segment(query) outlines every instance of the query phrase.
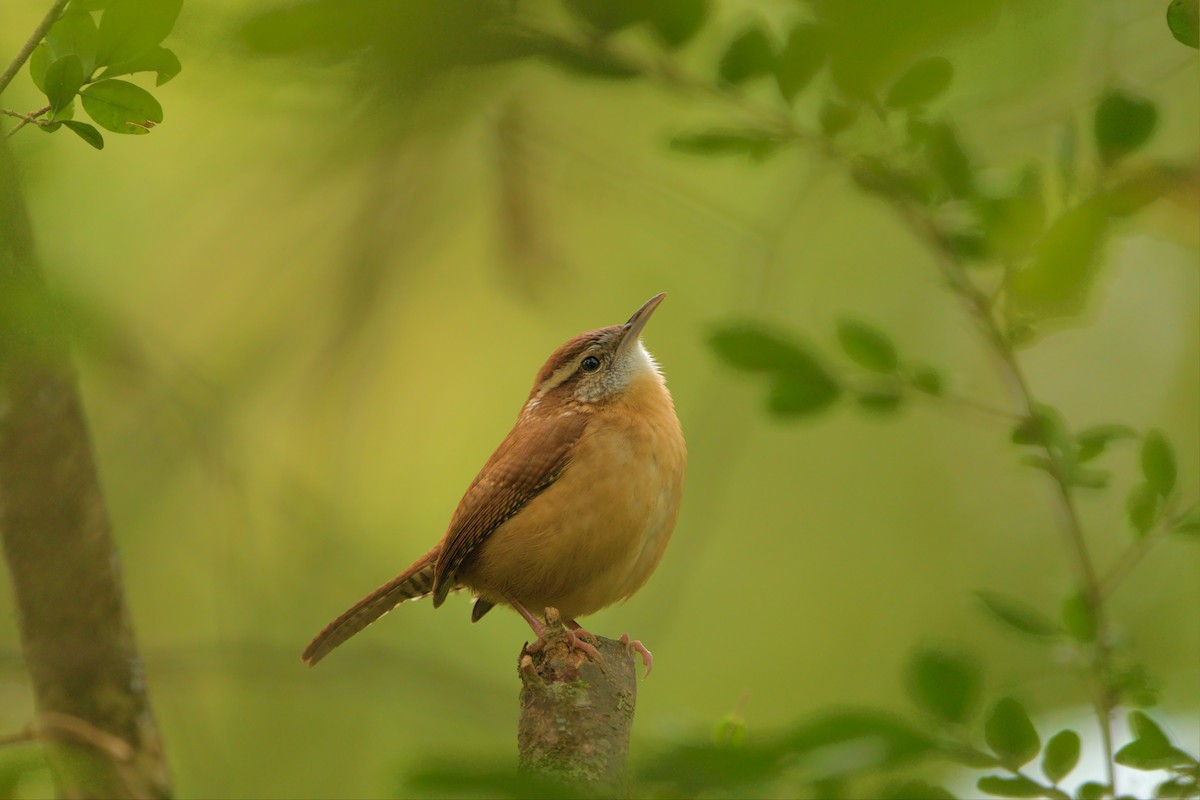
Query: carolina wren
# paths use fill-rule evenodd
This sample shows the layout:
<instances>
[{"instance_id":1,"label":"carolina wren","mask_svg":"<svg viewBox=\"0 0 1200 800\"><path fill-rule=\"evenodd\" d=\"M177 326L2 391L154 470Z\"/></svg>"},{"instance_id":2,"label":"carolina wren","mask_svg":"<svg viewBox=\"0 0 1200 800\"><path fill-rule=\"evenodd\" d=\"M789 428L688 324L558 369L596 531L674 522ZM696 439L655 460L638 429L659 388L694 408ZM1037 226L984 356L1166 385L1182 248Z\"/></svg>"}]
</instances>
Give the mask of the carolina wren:
<instances>
[{"instance_id":1,"label":"carolina wren","mask_svg":"<svg viewBox=\"0 0 1200 800\"><path fill-rule=\"evenodd\" d=\"M399 604L432 595L434 608L443 604L449 592L465 587L476 595L471 621L477 621L496 605L509 605L525 618L541 643L546 626L535 614L554 607L566 623L571 644L597 658L597 651L577 635L586 633L575 620L630 597L644 584L659 562L674 527L680 505L686 462L685 444L670 394L657 364L641 343L641 332L666 293L651 298L624 324L581 333L558 348L542 366L514 427L479 472L461 500L441 541L396 577L364 598L327 626L306 648L301 659L311 665ZM621 639L641 653L648 675L653 659L643 644Z\"/></svg>"}]
</instances>

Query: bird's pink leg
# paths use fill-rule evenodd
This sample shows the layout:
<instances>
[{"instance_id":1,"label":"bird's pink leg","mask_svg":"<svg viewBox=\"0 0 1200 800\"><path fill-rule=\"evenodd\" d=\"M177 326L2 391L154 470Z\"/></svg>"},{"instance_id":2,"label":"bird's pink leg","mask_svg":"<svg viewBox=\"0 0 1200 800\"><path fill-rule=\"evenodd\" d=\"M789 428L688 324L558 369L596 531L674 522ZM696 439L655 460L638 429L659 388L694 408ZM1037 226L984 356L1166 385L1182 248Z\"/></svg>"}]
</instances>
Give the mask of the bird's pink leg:
<instances>
[{"instance_id":1,"label":"bird's pink leg","mask_svg":"<svg viewBox=\"0 0 1200 800\"><path fill-rule=\"evenodd\" d=\"M640 640L630 640L628 633L624 633L620 638L620 642L625 645L631 652L636 651L641 654L641 657L646 670L644 677L648 677L652 669L653 663L653 657L651 653Z\"/></svg>"},{"instance_id":2,"label":"bird's pink leg","mask_svg":"<svg viewBox=\"0 0 1200 800\"><path fill-rule=\"evenodd\" d=\"M528 649L536 653L544 646L546 627L542 622L518 601L510 600L511 604L524 618L538 638ZM574 630L570 627L565 628L570 647L581 650L595 661L602 662L603 658L596 648L578 637L577 632L592 635L575 625Z\"/></svg>"}]
</instances>

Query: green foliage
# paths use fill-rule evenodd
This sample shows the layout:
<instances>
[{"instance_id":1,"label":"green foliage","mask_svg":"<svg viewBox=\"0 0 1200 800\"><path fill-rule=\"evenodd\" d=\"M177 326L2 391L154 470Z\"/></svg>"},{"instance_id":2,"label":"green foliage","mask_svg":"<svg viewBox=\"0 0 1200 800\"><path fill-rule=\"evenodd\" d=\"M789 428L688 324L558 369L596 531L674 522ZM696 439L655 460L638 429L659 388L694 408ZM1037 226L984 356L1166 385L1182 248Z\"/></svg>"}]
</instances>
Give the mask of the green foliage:
<instances>
[{"instance_id":1,"label":"green foliage","mask_svg":"<svg viewBox=\"0 0 1200 800\"><path fill-rule=\"evenodd\" d=\"M884 101L888 107L907 109L923 105L933 100L947 90L953 79L954 68L949 61L941 57L931 57L917 62L896 81L889 90Z\"/></svg>"},{"instance_id":2,"label":"green foliage","mask_svg":"<svg viewBox=\"0 0 1200 800\"><path fill-rule=\"evenodd\" d=\"M1012 629L1032 637L1042 639L1054 639L1062 635L1062 628L1056 624L1038 610L1018 599L1006 596L998 592L978 591L976 594L983 606L993 618Z\"/></svg>"},{"instance_id":3,"label":"green foliage","mask_svg":"<svg viewBox=\"0 0 1200 800\"><path fill-rule=\"evenodd\" d=\"M1021 767L1037 756L1041 750L1041 741L1023 706L1013 698L1005 697L996 703L985 724L984 732L987 743L1004 765L1014 769Z\"/></svg>"},{"instance_id":4,"label":"green foliage","mask_svg":"<svg viewBox=\"0 0 1200 800\"><path fill-rule=\"evenodd\" d=\"M1191 0L1171 0L1168 6L1166 16L1168 26L1171 33L1177 41L1191 48L1200 48L1200 7Z\"/></svg>"},{"instance_id":5,"label":"green foliage","mask_svg":"<svg viewBox=\"0 0 1200 800\"><path fill-rule=\"evenodd\" d=\"M1032 264L1013 275L1009 285L1009 297L1017 313L1038 320L1054 317L1073 316L1083 309L1098 269L1103 247L1109 231L1109 215L1103 202L1095 197L1061 214L1048 228L1035 247Z\"/></svg>"},{"instance_id":6,"label":"green foliage","mask_svg":"<svg viewBox=\"0 0 1200 800\"><path fill-rule=\"evenodd\" d=\"M1031 798L1044 796L1044 790L1042 786L1029 778L1021 775L1011 777L985 776L978 780L977 787L983 792L1000 797L1019 798Z\"/></svg>"},{"instance_id":7,"label":"green foliage","mask_svg":"<svg viewBox=\"0 0 1200 800\"><path fill-rule=\"evenodd\" d=\"M1173 745L1162 729L1142 711L1132 711L1129 717L1129 724L1135 738L1119 750L1114 756L1117 763L1139 770L1150 771L1180 767L1184 768L1197 766L1196 759Z\"/></svg>"},{"instance_id":8,"label":"green foliage","mask_svg":"<svg viewBox=\"0 0 1200 800\"><path fill-rule=\"evenodd\" d=\"M1068 633L1078 642L1086 644L1095 641L1097 633L1097 622L1094 610L1085 591L1081 590L1071 594L1064 600L1061 613L1063 624Z\"/></svg>"},{"instance_id":9,"label":"green foliage","mask_svg":"<svg viewBox=\"0 0 1200 800\"><path fill-rule=\"evenodd\" d=\"M72 2L48 30L44 40L36 45L29 59L29 74L35 86L47 96L47 109L32 113L27 120L49 134L65 126L94 148L103 150L104 138L94 125L72 119L75 97L79 96L83 108L97 125L115 133L141 135L163 120L162 107L152 94L134 84L113 77L151 72L156 74L156 85L164 84L180 72L181 66L176 54L160 45L175 25L183 0L112 0L108 2Z\"/></svg>"},{"instance_id":10,"label":"green foliage","mask_svg":"<svg viewBox=\"0 0 1200 800\"><path fill-rule=\"evenodd\" d=\"M650 25L658 38L669 48L678 48L692 40L702 29L710 13L709 0L659 0L651 4L648 12Z\"/></svg>"},{"instance_id":11,"label":"green foliage","mask_svg":"<svg viewBox=\"0 0 1200 800\"><path fill-rule=\"evenodd\" d=\"M1062 730L1050 738L1047 742L1043 752L1042 771L1053 784L1057 784L1074 770L1079 760L1081 749L1081 741L1079 735L1072 730Z\"/></svg>"},{"instance_id":12,"label":"green foliage","mask_svg":"<svg viewBox=\"0 0 1200 800\"><path fill-rule=\"evenodd\" d=\"M767 408L773 414L783 418L808 416L828 409L840 397L842 390L840 384L810 352L773 331L751 324L735 324L721 327L710 338L710 345L725 362L738 369L769 375L771 381Z\"/></svg>"},{"instance_id":13,"label":"green foliage","mask_svg":"<svg viewBox=\"0 0 1200 800\"><path fill-rule=\"evenodd\" d=\"M1175 487L1176 475L1175 457L1172 447L1161 431L1153 430L1144 436L1141 457L1141 462L1143 474L1149 487L1163 497L1169 496Z\"/></svg>"},{"instance_id":14,"label":"green foliage","mask_svg":"<svg viewBox=\"0 0 1200 800\"><path fill-rule=\"evenodd\" d=\"M801 23L792 28L776 61L774 70L779 92L789 104L808 86L827 60L826 32L821 26Z\"/></svg>"},{"instance_id":15,"label":"green foliage","mask_svg":"<svg viewBox=\"0 0 1200 800\"><path fill-rule=\"evenodd\" d=\"M673 150L691 155L705 156L722 155L744 155L755 161L761 161L778 150L782 143L778 138L755 130L746 131L709 131L700 133L675 135L670 142L670 146Z\"/></svg>"},{"instance_id":16,"label":"green foliage","mask_svg":"<svg viewBox=\"0 0 1200 800\"><path fill-rule=\"evenodd\" d=\"M1094 134L1098 152L1102 160L1107 163L1114 162L1142 147L1152 136L1156 128L1158 113L1154 103L1129 91L1112 89L1105 93L1097 107L1094 118Z\"/></svg>"},{"instance_id":17,"label":"green foliage","mask_svg":"<svg viewBox=\"0 0 1200 800\"><path fill-rule=\"evenodd\" d=\"M863 323L852 320L842 319L837 322L838 338L843 350L850 359L866 369L883 373L893 373L899 368L899 361L896 349L888 336L877 329Z\"/></svg>"},{"instance_id":18,"label":"green foliage","mask_svg":"<svg viewBox=\"0 0 1200 800\"><path fill-rule=\"evenodd\" d=\"M134 84L116 79L105 79L92 84L80 93L84 107L95 122L106 129L118 133L146 134L153 125L163 121L163 111L158 102L150 93Z\"/></svg>"},{"instance_id":19,"label":"green foliage","mask_svg":"<svg viewBox=\"0 0 1200 800\"><path fill-rule=\"evenodd\" d=\"M760 27L750 27L730 42L718 65L718 75L724 81L733 85L739 85L751 79L774 73L776 64L776 58L773 46L766 33Z\"/></svg>"},{"instance_id":20,"label":"green foliage","mask_svg":"<svg viewBox=\"0 0 1200 800\"><path fill-rule=\"evenodd\" d=\"M907 689L914 703L935 718L954 723L965 723L977 704L981 685L978 669L972 660L960 654L946 651L925 649L917 652L911 662L908 671Z\"/></svg>"}]
</instances>

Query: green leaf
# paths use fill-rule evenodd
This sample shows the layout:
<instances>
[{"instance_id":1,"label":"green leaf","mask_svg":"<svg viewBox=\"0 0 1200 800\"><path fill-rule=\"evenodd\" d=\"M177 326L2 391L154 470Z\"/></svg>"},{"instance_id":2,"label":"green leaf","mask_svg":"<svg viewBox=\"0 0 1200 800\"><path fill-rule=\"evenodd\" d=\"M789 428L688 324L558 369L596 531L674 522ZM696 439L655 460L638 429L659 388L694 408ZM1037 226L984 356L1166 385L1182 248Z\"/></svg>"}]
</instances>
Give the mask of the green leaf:
<instances>
[{"instance_id":1,"label":"green leaf","mask_svg":"<svg viewBox=\"0 0 1200 800\"><path fill-rule=\"evenodd\" d=\"M723 361L738 369L755 372L785 371L797 364L811 361L812 357L784 335L754 323L731 323L716 329L709 338L709 345Z\"/></svg>"},{"instance_id":2,"label":"green leaf","mask_svg":"<svg viewBox=\"0 0 1200 800\"><path fill-rule=\"evenodd\" d=\"M1062 632L1061 628L1036 609L1020 600L993 591L976 591L976 595L982 603L985 609L998 621L1022 633L1039 638L1054 638L1060 636Z\"/></svg>"},{"instance_id":3,"label":"green leaf","mask_svg":"<svg viewBox=\"0 0 1200 800\"><path fill-rule=\"evenodd\" d=\"M1090 781L1082 784L1077 788L1075 797L1079 800L1100 800L1110 794L1109 785L1098 782Z\"/></svg>"},{"instance_id":4,"label":"green leaf","mask_svg":"<svg viewBox=\"0 0 1200 800\"><path fill-rule=\"evenodd\" d=\"M782 144L781 140L772 135L761 131L749 130L738 131L728 130L676 135L668 145L675 151L692 155L708 156L745 155L756 161L761 161L776 151Z\"/></svg>"},{"instance_id":5,"label":"green leaf","mask_svg":"<svg viewBox=\"0 0 1200 800\"><path fill-rule=\"evenodd\" d=\"M952 83L954 69L950 62L943 57L931 57L919 61L907 70L892 86L885 97L885 105L894 108L909 108L927 103L943 93Z\"/></svg>"},{"instance_id":6,"label":"green leaf","mask_svg":"<svg viewBox=\"0 0 1200 800\"><path fill-rule=\"evenodd\" d=\"M549 38L536 37L526 43L530 55L535 55L556 67L582 77L610 80L632 79L641 75L639 68L600 48L586 47L581 48Z\"/></svg>"},{"instance_id":7,"label":"green leaf","mask_svg":"<svg viewBox=\"0 0 1200 800\"><path fill-rule=\"evenodd\" d=\"M1109 443L1114 441L1138 437L1136 432L1127 425L1111 423L1092 426L1081 431L1076 436L1076 443L1078 447L1077 460L1081 464L1089 461L1103 453Z\"/></svg>"},{"instance_id":8,"label":"green leaf","mask_svg":"<svg viewBox=\"0 0 1200 800\"><path fill-rule=\"evenodd\" d=\"M1166 17L1168 26L1175 39L1188 47L1200 49L1200 8L1195 0L1172 0L1168 6Z\"/></svg>"},{"instance_id":9,"label":"green leaf","mask_svg":"<svg viewBox=\"0 0 1200 800\"><path fill-rule=\"evenodd\" d=\"M72 7L57 20L47 33L45 42L50 60L56 60L69 55L75 55L80 59L85 78L90 76L95 67L97 55L98 39L97 27L91 15L77 10L72 2Z\"/></svg>"},{"instance_id":10,"label":"green leaf","mask_svg":"<svg viewBox=\"0 0 1200 800\"><path fill-rule=\"evenodd\" d=\"M1173 523L1172 531L1183 534L1193 534L1200 533L1200 507L1194 506L1182 515Z\"/></svg>"},{"instance_id":11,"label":"green leaf","mask_svg":"<svg viewBox=\"0 0 1200 800\"><path fill-rule=\"evenodd\" d=\"M1132 711L1129 716L1128 720L1131 731L1136 739L1146 741L1153 746L1158 747L1170 746L1170 741L1160 726L1147 715L1140 711Z\"/></svg>"},{"instance_id":12,"label":"green leaf","mask_svg":"<svg viewBox=\"0 0 1200 800\"><path fill-rule=\"evenodd\" d=\"M1107 163L1112 163L1143 146L1152 136L1157 124L1158 113L1155 105L1152 101L1125 90L1109 89L1098 104L1094 118L1094 134L1098 150L1102 160Z\"/></svg>"},{"instance_id":13,"label":"green leaf","mask_svg":"<svg viewBox=\"0 0 1200 800\"><path fill-rule=\"evenodd\" d=\"M931 752L936 745L930 737L903 720L877 711L847 709L831 712L800 724L786 735L780 748L792 761L818 773L824 764L817 763L822 757L829 759L830 751L840 749L843 754L851 749L862 754L851 757L864 759L860 766L881 769L894 767L909 763ZM827 765L830 770L846 771L845 755L839 758L835 751L832 760L839 762ZM837 748L839 744L853 747Z\"/></svg>"},{"instance_id":14,"label":"green leaf","mask_svg":"<svg viewBox=\"0 0 1200 800\"><path fill-rule=\"evenodd\" d=\"M45 94L45 74L52 60L52 56L48 47L43 41L34 48L29 59L29 68L30 78L39 91Z\"/></svg>"},{"instance_id":15,"label":"green leaf","mask_svg":"<svg viewBox=\"0 0 1200 800\"><path fill-rule=\"evenodd\" d=\"M71 120L62 123L86 142L97 150L102 150L104 146L104 141L102 136L98 130L92 125L78 121Z\"/></svg>"},{"instance_id":16,"label":"green leaf","mask_svg":"<svg viewBox=\"0 0 1200 800\"><path fill-rule=\"evenodd\" d=\"M1036 246L1033 265L1014 274L1009 287L1009 296L1016 310L1023 316L1041 319L1058 316L1070 316L1082 310L1095 277L1104 242L1109 230L1109 216L1103 203L1093 198L1065 212L1052 223Z\"/></svg>"},{"instance_id":17,"label":"green leaf","mask_svg":"<svg viewBox=\"0 0 1200 800\"><path fill-rule=\"evenodd\" d=\"M920 365L911 368L910 380L914 388L931 396L939 397L943 395L945 389L943 376L940 371L930 366Z\"/></svg>"},{"instance_id":18,"label":"green leaf","mask_svg":"<svg viewBox=\"0 0 1200 800\"><path fill-rule=\"evenodd\" d=\"M103 71L102 78L108 78L140 72L157 72L156 85L161 86L181 72L181 65L178 58L173 51L160 46L156 46L146 51L136 58L110 66Z\"/></svg>"},{"instance_id":19,"label":"green leaf","mask_svg":"<svg viewBox=\"0 0 1200 800\"><path fill-rule=\"evenodd\" d=\"M975 191L973 173L970 160L952 127L945 122L930 124L925 133L924 141L927 157L933 170L951 196L964 199L973 198Z\"/></svg>"},{"instance_id":20,"label":"green leaf","mask_svg":"<svg viewBox=\"0 0 1200 800\"><path fill-rule=\"evenodd\" d=\"M1195 779L1179 778L1172 778L1159 784L1154 791L1154 797L1165 800L1179 798L1192 798L1200 796L1200 787Z\"/></svg>"},{"instance_id":21,"label":"green leaf","mask_svg":"<svg viewBox=\"0 0 1200 800\"><path fill-rule=\"evenodd\" d=\"M985 740L1005 765L1015 769L1027 763L1037 756L1041 749L1040 739L1024 708L1014 698L1006 697L998 701L985 723Z\"/></svg>"},{"instance_id":22,"label":"green leaf","mask_svg":"<svg viewBox=\"0 0 1200 800\"><path fill-rule=\"evenodd\" d=\"M720 60L718 67L719 77L726 82L735 85L741 84L751 79L774 72L776 60L772 45L766 34L761 28L753 27L743 32L731 42Z\"/></svg>"},{"instance_id":23,"label":"green leaf","mask_svg":"<svg viewBox=\"0 0 1200 800\"><path fill-rule=\"evenodd\" d=\"M894 388L878 388L860 391L857 395L856 399L860 408L873 413L891 413L897 411L901 407L903 400L902 392Z\"/></svg>"},{"instance_id":24,"label":"green leaf","mask_svg":"<svg viewBox=\"0 0 1200 800\"><path fill-rule=\"evenodd\" d=\"M1130 727L1135 737L1134 741L1121 748L1114 756L1114 760L1120 764L1144 771L1153 771L1172 767L1195 765L1195 760L1185 752L1175 747L1159 726L1142 711L1132 711L1129 717Z\"/></svg>"},{"instance_id":25,"label":"green leaf","mask_svg":"<svg viewBox=\"0 0 1200 800\"><path fill-rule=\"evenodd\" d=\"M789 103L807 86L824 64L827 58L827 34L824 28L816 25L801 23L792 28L775 64L775 75L779 90L784 99Z\"/></svg>"},{"instance_id":26,"label":"green leaf","mask_svg":"<svg viewBox=\"0 0 1200 800\"><path fill-rule=\"evenodd\" d=\"M570 11L602 33L613 33L645 18L647 4L638 0L564 0L564 4Z\"/></svg>"},{"instance_id":27,"label":"green leaf","mask_svg":"<svg viewBox=\"0 0 1200 800\"><path fill-rule=\"evenodd\" d=\"M880 800L955 800L954 795L944 788L920 779L911 779L889 785L883 788L879 795Z\"/></svg>"},{"instance_id":28,"label":"green leaf","mask_svg":"<svg viewBox=\"0 0 1200 800\"><path fill-rule=\"evenodd\" d=\"M1063 451L1068 440L1061 414L1054 407L1040 403L1032 412L1030 416L1020 421L1014 428L1011 434L1011 439L1015 444L1049 446L1058 451Z\"/></svg>"},{"instance_id":29,"label":"green leaf","mask_svg":"<svg viewBox=\"0 0 1200 800\"><path fill-rule=\"evenodd\" d=\"M840 385L813 360L807 363L794 365L789 370L778 375L773 383L768 399L768 410L773 414L784 417L808 416L825 410L838 399L842 391Z\"/></svg>"},{"instance_id":30,"label":"green leaf","mask_svg":"<svg viewBox=\"0 0 1200 800\"><path fill-rule=\"evenodd\" d=\"M1146 708L1158 705L1160 701L1160 686L1147 673L1144 667L1136 664L1126 669L1115 672L1110 678L1110 687L1120 702L1133 708Z\"/></svg>"},{"instance_id":31,"label":"green leaf","mask_svg":"<svg viewBox=\"0 0 1200 800\"><path fill-rule=\"evenodd\" d=\"M47 68L44 79L46 95L50 102L52 112L56 114L72 102L79 90L84 80L83 64L77 55L67 55L57 60Z\"/></svg>"},{"instance_id":32,"label":"green leaf","mask_svg":"<svg viewBox=\"0 0 1200 800\"><path fill-rule=\"evenodd\" d=\"M1003 777L999 776L984 776L978 780L977 787L980 791L1000 797L1019 798L1034 798L1043 796L1044 790L1041 785L1024 776Z\"/></svg>"},{"instance_id":33,"label":"green leaf","mask_svg":"<svg viewBox=\"0 0 1200 800\"><path fill-rule=\"evenodd\" d=\"M733 714L728 714L714 726L712 737L714 745L721 747L740 747L745 742L746 728L744 720Z\"/></svg>"},{"instance_id":34,"label":"green leaf","mask_svg":"<svg viewBox=\"0 0 1200 800\"><path fill-rule=\"evenodd\" d=\"M899 362L896 350L890 338L884 333L873 327L860 322L842 318L837 322L838 338L843 350L849 358L864 368L883 373L893 373L897 370Z\"/></svg>"},{"instance_id":35,"label":"green leaf","mask_svg":"<svg viewBox=\"0 0 1200 800\"><path fill-rule=\"evenodd\" d=\"M1149 483L1139 483L1132 488L1127 498L1126 507L1129 520L1135 531L1141 536L1147 534L1154 526L1159 517L1162 510L1161 497Z\"/></svg>"},{"instance_id":36,"label":"green leaf","mask_svg":"<svg viewBox=\"0 0 1200 800\"><path fill-rule=\"evenodd\" d=\"M1111 479L1112 475L1110 471L1106 470L1089 469L1076 466L1067 476L1070 485L1083 488L1102 489L1107 487Z\"/></svg>"},{"instance_id":37,"label":"green leaf","mask_svg":"<svg viewBox=\"0 0 1200 800\"><path fill-rule=\"evenodd\" d=\"M925 205L929 199L928 186L922 180L923 176L893 166L880 158L868 155L855 158L851 166L851 178L865 191L881 195L890 199L909 199Z\"/></svg>"},{"instance_id":38,"label":"green leaf","mask_svg":"<svg viewBox=\"0 0 1200 800\"><path fill-rule=\"evenodd\" d=\"M834 101L826 101L822 106L819 112L819 123L825 136L832 138L848 128L857 120L859 112L856 108Z\"/></svg>"},{"instance_id":39,"label":"green leaf","mask_svg":"<svg viewBox=\"0 0 1200 800\"><path fill-rule=\"evenodd\" d=\"M1163 497L1170 495L1176 484L1176 467L1173 449L1161 430L1156 429L1147 433L1144 438L1141 456L1142 470L1148 484Z\"/></svg>"},{"instance_id":40,"label":"green leaf","mask_svg":"<svg viewBox=\"0 0 1200 800\"><path fill-rule=\"evenodd\" d=\"M1024 170L1016 186L1011 192L998 196L983 198L976 205L984 227L989 250L997 252L1012 260L1023 258L1029 253L1045 227L1046 208L1040 172L1034 166Z\"/></svg>"},{"instance_id":41,"label":"green leaf","mask_svg":"<svg viewBox=\"0 0 1200 800\"><path fill-rule=\"evenodd\" d=\"M1044 749L1042 764L1042 771L1053 784L1057 784L1074 770L1079 760L1081 749L1081 743L1079 735L1071 729L1060 731L1048 740Z\"/></svg>"},{"instance_id":42,"label":"green leaf","mask_svg":"<svg viewBox=\"0 0 1200 800\"><path fill-rule=\"evenodd\" d=\"M966 722L977 703L981 683L977 667L974 662L961 655L942 650L924 649L917 652L910 663L907 673L907 687L910 697L917 706L940 720L957 723Z\"/></svg>"},{"instance_id":43,"label":"green leaf","mask_svg":"<svg viewBox=\"0 0 1200 800\"><path fill-rule=\"evenodd\" d=\"M181 8L182 0L114 0L105 10L100 20L98 32L97 65L108 65L133 60L163 41L173 28Z\"/></svg>"},{"instance_id":44,"label":"green leaf","mask_svg":"<svg viewBox=\"0 0 1200 800\"><path fill-rule=\"evenodd\" d=\"M649 8L649 21L656 35L668 48L676 48L682 46L695 37L703 27L709 13L709 0L659 0Z\"/></svg>"},{"instance_id":45,"label":"green leaf","mask_svg":"<svg viewBox=\"0 0 1200 800\"><path fill-rule=\"evenodd\" d=\"M133 84L121 80L107 79L89 85L80 94L85 110L97 124L110 131L127 134L146 134L150 125L163 122L163 111L157 100L147 91Z\"/></svg>"},{"instance_id":46,"label":"green leaf","mask_svg":"<svg viewBox=\"0 0 1200 800\"><path fill-rule=\"evenodd\" d=\"M1095 616L1084 592L1078 591L1067 597L1062 608L1062 617L1064 625L1067 631L1073 638L1082 643L1090 643L1096 639L1097 629Z\"/></svg>"}]
</instances>

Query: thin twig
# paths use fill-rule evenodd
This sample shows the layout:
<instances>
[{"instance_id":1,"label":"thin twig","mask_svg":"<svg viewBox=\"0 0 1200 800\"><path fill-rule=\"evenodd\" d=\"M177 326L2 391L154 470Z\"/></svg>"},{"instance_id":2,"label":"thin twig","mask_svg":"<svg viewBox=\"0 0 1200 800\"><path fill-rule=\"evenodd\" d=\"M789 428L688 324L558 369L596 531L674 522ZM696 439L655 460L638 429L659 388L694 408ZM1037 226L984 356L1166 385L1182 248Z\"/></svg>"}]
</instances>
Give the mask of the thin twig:
<instances>
[{"instance_id":1,"label":"thin twig","mask_svg":"<svg viewBox=\"0 0 1200 800\"><path fill-rule=\"evenodd\" d=\"M4 92L36 47L45 37L49 29L59 17L68 0L56 0L45 16L34 29L30 36L0 77L0 96Z\"/></svg>"},{"instance_id":2,"label":"thin twig","mask_svg":"<svg viewBox=\"0 0 1200 800\"><path fill-rule=\"evenodd\" d=\"M6 134L5 138L10 138L25 126L29 124L42 124L37 120L52 109L50 105L44 107L28 114L24 114L6 109L0 109L0 113L20 119L22 121Z\"/></svg>"},{"instance_id":3,"label":"thin twig","mask_svg":"<svg viewBox=\"0 0 1200 800\"><path fill-rule=\"evenodd\" d=\"M1136 540L1129 546L1109 572L1100 579L1100 593L1103 598L1111 595L1145 556L1167 537L1180 518L1194 511L1198 504L1194 503L1182 514L1177 515L1173 513L1173 506L1169 503L1163 512L1159 525Z\"/></svg>"},{"instance_id":4,"label":"thin twig","mask_svg":"<svg viewBox=\"0 0 1200 800\"><path fill-rule=\"evenodd\" d=\"M36 733L32 726L28 726L15 733L0 735L0 747L13 745L31 742L37 739Z\"/></svg>"}]
</instances>

